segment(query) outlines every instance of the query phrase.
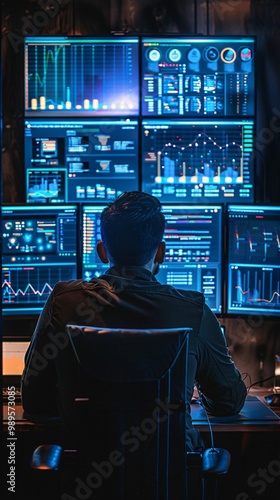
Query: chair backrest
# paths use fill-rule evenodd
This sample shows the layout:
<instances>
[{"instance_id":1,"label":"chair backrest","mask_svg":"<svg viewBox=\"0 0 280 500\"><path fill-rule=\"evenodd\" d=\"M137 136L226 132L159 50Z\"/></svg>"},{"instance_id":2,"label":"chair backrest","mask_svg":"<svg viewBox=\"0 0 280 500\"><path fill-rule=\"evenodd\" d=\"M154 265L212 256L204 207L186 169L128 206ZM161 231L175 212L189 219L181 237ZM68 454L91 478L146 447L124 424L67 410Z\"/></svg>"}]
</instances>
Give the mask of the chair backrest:
<instances>
[{"instance_id":1,"label":"chair backrest","mask_svg":"<svg viewBox=\"0 0 280 500\"><path fill-rule=\"evenodd\" d=\"M73 382L75 376L74 393L75 404L69 414L70 434L76 437L76 444L81 458L83 479L80 485L86 491L92 490L95 498L109 498L113 500L166 500L186 498L186 468L185 457L186 427L187 343L189 328L145 330L110 329L72 325L67 325L66 329L77 367L72 367L72 377L66 368L60 391L66 390L68 375Z\"/></svg>"}]
</instances>

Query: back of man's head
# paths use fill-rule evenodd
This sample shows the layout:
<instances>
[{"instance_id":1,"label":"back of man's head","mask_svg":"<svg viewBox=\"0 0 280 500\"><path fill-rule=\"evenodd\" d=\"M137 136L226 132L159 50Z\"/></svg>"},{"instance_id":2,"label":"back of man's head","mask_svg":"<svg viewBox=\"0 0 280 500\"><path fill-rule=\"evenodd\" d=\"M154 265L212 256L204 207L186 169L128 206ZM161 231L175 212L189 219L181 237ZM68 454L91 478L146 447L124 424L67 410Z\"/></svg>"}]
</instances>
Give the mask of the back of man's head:
<instances>
[{"instance_id":1,"label":"back of man's head","mask_svg":"<svg viewBox=\"0 0 280 500\"><path fill-rule=\"evenodd\" d=\"M138 191L133 191L124 193L106 207L101 214L101 236L109 258L114 264L123 265L144 265L150 261L163 237L165 224L165 219L161 209L161 205L158 199L146 193Z\"/></svg>"}]
</instances>

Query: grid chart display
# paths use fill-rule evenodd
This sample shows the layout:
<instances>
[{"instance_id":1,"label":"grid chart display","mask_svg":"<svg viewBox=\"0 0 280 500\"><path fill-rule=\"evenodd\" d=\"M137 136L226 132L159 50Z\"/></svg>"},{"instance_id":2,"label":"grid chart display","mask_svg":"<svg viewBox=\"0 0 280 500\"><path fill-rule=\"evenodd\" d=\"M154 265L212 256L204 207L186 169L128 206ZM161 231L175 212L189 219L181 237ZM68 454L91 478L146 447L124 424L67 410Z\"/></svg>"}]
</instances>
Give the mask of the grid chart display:
<instances>
[{"instance_id":1,"label":"grid chart display","mask_svg":"<svg viewBox=\"0 0 280 500\"><path fill-rule=\"evenodd\" d=\"M280 316L280 206L264 206L228 205L228 260L227 264L228 280L227 313L234 314L258 314L276 316Z\"/></svg>"},{"instance_id":2,"label":"grid chart display","mask_svg":"<svg viewBox=\"0 0 280 500\"><path fill-rule=\"evenodd\" d=\"M252 156L254 135L254 124L252 120L200 120L192 121L169 119L171 120L143 120L142 125L142 189L166 202L194 202L203 203L235 201L253 201L254 191L254 173Z\"/></svg>"},{"instance_id":3,"label":"grid chart display","mask_svg":"<svg viewBox=\"0 0 280 500\"><path fill-rule=\"evenodd\" d=\"M66 169L50 168L52 169L26 168L26 203L62 203L68 201Z\"/></svg>"},{"instance_id":4,"label":"grid chart display","mask_svg":"<svg viewBox=\"0 0 280 500\"><path fill-rule=\"evenodd\" d=\"M135 37L110 37L102 38L74 37L25 37L25 115L58 116L87 116L91 115L100 116L135 116L139 114L139 75L138 71L139 63L139 39Z\"/></svg>"}]
</instances>

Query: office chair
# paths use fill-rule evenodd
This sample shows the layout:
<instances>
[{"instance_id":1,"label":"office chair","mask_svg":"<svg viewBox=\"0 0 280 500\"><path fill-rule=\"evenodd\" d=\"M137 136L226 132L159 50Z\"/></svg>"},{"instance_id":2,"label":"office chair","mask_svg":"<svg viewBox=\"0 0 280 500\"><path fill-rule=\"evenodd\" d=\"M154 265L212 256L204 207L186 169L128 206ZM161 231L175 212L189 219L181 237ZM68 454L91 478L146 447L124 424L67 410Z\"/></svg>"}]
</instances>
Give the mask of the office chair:
<instances>
[{"instance_id":1,"label":"office chair","mask_svg":"<svg viewBox=\"0 0 280 500\"><path fill-rule=\"evenodd\" d=\"M60 352L58 361L63 424L63 446L39 446L33 454L32 467L55 469L60 462L62 469L62 498L75 498L123 500L187 500L187 470L204 469L203 478L227 472L224 462L222 468L201 454L186 454L186 426L185 422L186 402L188 328L149 330L110 329L72 325L66 325L69 341L68 346Z\"/></svg>"}]
</instances>

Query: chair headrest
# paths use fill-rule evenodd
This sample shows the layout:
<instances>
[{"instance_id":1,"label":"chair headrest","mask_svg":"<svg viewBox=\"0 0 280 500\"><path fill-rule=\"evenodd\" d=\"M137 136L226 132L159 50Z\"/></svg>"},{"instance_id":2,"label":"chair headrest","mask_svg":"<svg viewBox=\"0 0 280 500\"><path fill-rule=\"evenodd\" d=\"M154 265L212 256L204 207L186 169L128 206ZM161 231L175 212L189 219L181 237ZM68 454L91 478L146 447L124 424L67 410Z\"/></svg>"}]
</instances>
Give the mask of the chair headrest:
<instances>
[{"instance_id":1,"label":"chair headrest","mask_svg":"<svg viewBox=\"0 0 280 500\"><path fill-rule=\"evenodd\" d=\"M83 370L99 380L122 381L141 381L156 380L164 376L173 365L185 345L190 328L160 329L143 330L131 329L113 329L73 325L67 325L66 329L75 352L76 357Z\"/></svg>"}]
</instances>

